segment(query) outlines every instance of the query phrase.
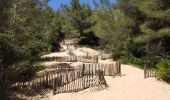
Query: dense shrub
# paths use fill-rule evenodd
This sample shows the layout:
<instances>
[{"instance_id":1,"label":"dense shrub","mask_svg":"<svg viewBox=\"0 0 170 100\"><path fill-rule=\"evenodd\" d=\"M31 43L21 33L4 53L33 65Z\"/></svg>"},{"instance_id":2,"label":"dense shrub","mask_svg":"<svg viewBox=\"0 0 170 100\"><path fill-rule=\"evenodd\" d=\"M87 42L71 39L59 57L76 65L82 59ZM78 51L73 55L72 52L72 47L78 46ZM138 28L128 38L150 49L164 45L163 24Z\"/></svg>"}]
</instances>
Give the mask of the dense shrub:
<instances>
[{"instance_id":1,"label":"dense shrub","mask_svg":"<svg viewBox=\"0 0 170 100\"><path fill-rule=\"evenodd\" d=\"M36 63L32 65L29 65L29 64L22 69L21 70L21 74L28 74L32 75L36 73L37 72L41 71L41 70L45 69L45 66L40 63Z\"/></svg>"},{"instance_id":2,"label":"dense shrub","mask_svg":"<svg viewBox=\"0 0 170 100\"><path fill-rule=\"evenodd\" d=\"M146 60L142 59L142 58L128 57L122 57L119 59L121 63L126 64L132 64L141 68L146 67L144 66L148 66L145 64L147 64Z\"/></svg>"},{"instance_id":3,"label":"dense shrub","mask_svg":"<svg viewBox=\"0 0 170 100\"><path fill-rule=\"evenodd\" d=\"M159 62L156 66L158 68L157 72L158 70L158 78L163 80L167 82L170 82L170 60L163 60Z\"/></svg>"},{"instance_id":4,"label":"dense shrub","mask_svg":"<svg viewBox=\"0 0 170 100\"><path fill-rule=\"evenodd\" d=\"M122 63L128 63L144 67L155 68L156 64L162 59L169 59L170 57L170 48L169 44L170 40L169 30L170 24L169 20L170 16L167 16L166 11L169 10L169 6L168 6L170 2L167 2L167 0L156 0L159 2L155 2L155 0L150 0L149 2L146 0L117 0L117 4L109 5L111 4L107 0L101 0L106 2L102 2L97 5L101 8L95 11L94 10L93 16L96 22L94 27L94 31L96 35L100 38L101 42L101 46L105 49L112 51L113 59L116 60L121 60ZM161 7L157 6L161 4ZM165 7L167 9L162 9Z\"/></svg>"}]
</instances>

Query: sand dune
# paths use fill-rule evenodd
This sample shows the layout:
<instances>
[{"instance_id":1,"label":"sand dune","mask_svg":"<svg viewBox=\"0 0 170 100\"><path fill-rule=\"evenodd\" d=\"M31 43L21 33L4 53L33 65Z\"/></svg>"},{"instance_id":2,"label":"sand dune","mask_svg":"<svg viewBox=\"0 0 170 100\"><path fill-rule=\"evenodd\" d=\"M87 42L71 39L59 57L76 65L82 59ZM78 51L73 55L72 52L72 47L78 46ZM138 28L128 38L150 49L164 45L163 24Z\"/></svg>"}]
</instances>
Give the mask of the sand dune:
<instances>
[{"instance_id":1,"label":"sand dune","mask_svg":"<svg viewBox=\"0 0 170 100\"><path fill-rule=\"evenodd\" d=\"M128 65L122 65L122 72L123 76L120 77L118 76L114 78L112 77L105 77L106 80L109 87L107 89L100 91L92 91L92 89L87 89L83 91L76 93L68 93L53 95L49 93L48 97L43 100L170 100L170 85L167 84L159 81L154 78L150 78L144 79L143 72L142 70Z\"/></svg>"},{"instance_id":2,"label":"sand dune","mask_svg":"<svg viewBox=\"0 0 170 100\"><path fill-rule=\"evenodd\" d=\"M164 82L159 81L154 78L150 78L144 79L144 74L143 70L139 69L129 65L122 65L122 76L112 77L108 77L110 76L105 77L107 83L109 87L103 90L99 91L92 91L95 89L91 88L87 89L86 90L75 93L67 93L52 95L52 92L48 93L45 97L46 98L37 99L40 100L170 100L170 85ZM64 54L62 55L62 53L55 53L49 55L51 56L55 56L55 55L59 56L64 56L69 55L64 52ZM110 63L114 62L110 59L106 60L99 60L99 63ZM79 62L74 62L76 63L72 63L72 65L76 65L81 63ZM87 51L91 51L91 49L83 48L83 50L86 49ZM38 98L33 98L29 100L38 100L36 99ZM56 62L49 62L49 64L54 63Z\"/></svg>"}]
</instances>

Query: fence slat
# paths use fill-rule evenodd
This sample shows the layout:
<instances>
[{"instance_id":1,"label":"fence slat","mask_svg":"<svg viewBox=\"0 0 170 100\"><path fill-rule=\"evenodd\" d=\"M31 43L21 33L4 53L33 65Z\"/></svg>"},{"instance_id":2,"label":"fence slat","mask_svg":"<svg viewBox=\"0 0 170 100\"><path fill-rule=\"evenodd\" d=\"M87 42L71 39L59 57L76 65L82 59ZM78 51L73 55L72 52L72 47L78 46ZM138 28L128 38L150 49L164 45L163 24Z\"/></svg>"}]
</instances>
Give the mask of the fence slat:
<instances>
[{"instance_id":1,"label":"fence slat","mask_svg":"<svg viewBox=\"0 0 170 100\"><path fill-rule=\"evenodd\" d=\"M28 75L24 76L17 76L16 79L16 86L23 88L27 88L28 86L32 88L37 89L48 86L51 86L53 89L53 94L60 93L62 93L72 91L77 91L93 86L94 86L98 83L96 83L99 72L101 71L103 72L103 76L110 76L117 75L121 74L121 67L120 63L105 64L95 63L89 64L84 64L76 66L74 71L66 68L67 67L60 68L56 68L56 70L50 72L44 71L46 72L39 74L34 75L36 76L32 76L32 80L31 78L30 80ZM151 70L148 74L148 75L155 76L154 72L152 71ZM78 58L73 57L71 58L73 61ZM52 59L57 59L56 57ZM60 71L63 70L62 72ZM145 75L147 75L146 73ZM96 60L96 57L95 58Z\"/></svg>"},{"instance_id":2,"label":"fence slat","mask_svg":"<svg viewBox=\"0 0 170 100\"><path fill-rule=\"evenodd\" d=\"M158 75L158 73L153 69L148 69L144 68L144 78L153 77L159 76Z\"/></svg>"}]
</instances>

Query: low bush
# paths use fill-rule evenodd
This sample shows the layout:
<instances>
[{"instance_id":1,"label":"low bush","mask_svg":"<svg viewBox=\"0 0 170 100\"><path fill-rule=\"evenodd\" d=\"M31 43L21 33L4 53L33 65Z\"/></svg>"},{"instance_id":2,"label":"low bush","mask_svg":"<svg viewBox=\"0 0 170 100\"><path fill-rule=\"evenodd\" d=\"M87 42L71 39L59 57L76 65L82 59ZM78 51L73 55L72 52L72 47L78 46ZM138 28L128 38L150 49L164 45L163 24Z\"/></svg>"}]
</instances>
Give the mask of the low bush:
<instances>
[{"instance_id":1,"label":"low bush","mask_svg":"<svg viewBox=\"0 0 170 100\"><path fill-rule=\"evenodd\" d=\"M29 63L25 64L24 65L20 70L19 73L22 74L26 74L33 75L37 72L41 71L41 70L45 69L45 66L40 63L36 63L32 64Z\"/></svg>"},{"instance_id":2,"label":"low bush","mask_svg":"<svg viewBox=\"0 0 170 100\"><path fill-rule=\"evenodd\" d=\"M162 80L167 82L170 83L170 60L162 60L155 66L159 69L157 69L158 75L158 79L162 79Z\"/></svg>"},{"instance_id":3,"label":"low bush","mask_svg":"<svg viewBox=\"0 0 170 100\"><path fill-rule=\"evenodd\" d=\"M142 58L128 57L122 57L118 60L122 63L125 64L131 64L139 67L142 68L146 66L146 60L142 59Z\"/></svg>"},{"instance_id":4,"label":"low bush","mask_svg":"<svg viewBox=\"0 0 170 100\"><path fill-rule=\"evenodd\" d=\"M40 71L46 68L45 67L45 66L40 63L36 63L29 68L28 69L27 71L26 69L26 73L32 74L36 74L35 73Z\"/></svg>"}]
</instances>

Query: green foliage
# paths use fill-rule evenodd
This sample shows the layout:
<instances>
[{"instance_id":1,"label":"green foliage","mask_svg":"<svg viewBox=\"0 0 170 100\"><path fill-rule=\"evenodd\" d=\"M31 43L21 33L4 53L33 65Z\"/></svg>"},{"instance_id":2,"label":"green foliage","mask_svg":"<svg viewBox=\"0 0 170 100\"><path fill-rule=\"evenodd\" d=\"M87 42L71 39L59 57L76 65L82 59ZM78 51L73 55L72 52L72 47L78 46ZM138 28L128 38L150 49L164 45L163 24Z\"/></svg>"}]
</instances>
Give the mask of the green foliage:
<instances>
[{"instance_id":1,"label":"green foliage","mask_svg":"<svg viewBox=\"0 0 170 100\"><path fill-rule=\"evenodd\" d=\"M63 14L65 19L64 23L66 23L63 26L66 33L69 33L67 34L68 38L70 36L78 37L80 39L79 43L85 45L93 45L98 44L97 41L98 43L98 38L95 36L93 31L92 28L95 24L95 22L92 17L93 10L92 12L92 10L88 4L80 4L79 0L71 0L71 1L70 5L64 5L62 6L62 10L61 10Z\"/></svg>"},{"instance_id":2,"label":"green foliage","mask_svg":"<svg viewBox=\"0 0 170 100\"><path fill-rule=\"evenodd\" d=\"M113 5L109 4L108 6L107 0L101 0L100 4L95 5L99 7L98 8L93 14L94 19L96 23L93 29L95 33L101 40L101 47L108 50L112 51L113 57L113 59L120 59L124 61L122 62L128 62L136 65L136 64L140 66L155 67L156 64L163 58L169 59L170 58L169 53L170 55L170 46L169 44L170 40L169 31L170 23L169 19L170 17L168 13L170 8L169 4L170 2L167 0L155 0L157 1L151 0L117 0L117 4Z\"/></svg>"},{"instance_id":3,"label":"green foliage","mask_svg":"<svg viewBox=\"0 0 170 100\"><path fill-rule=\"evenodd\" d=\"M3 19L9 24L4 25L2 22L1 26L3 26L1 30L2 30L0 34L1 41L0 42L0 56L1 62L0 62L3 67L4 68L8 68L9 66L19 62L26 61L34 62L35 61L41 56L41 52L45 51L45 49L43 48L47 47L46 43L42 41L39 35L41 29L40 25L42 24L40 21L41 15L41 11L38 3L34 1L26 1L28 0L22 1L17 0L15 1L10 1L12 0L4 2L0 5L6 4L2 10L2 11L6 12L1 15L2 17L6 15L10 17L9 19Z\"/></svg>"},{"instance_id":4,"label":"green foliage","mask_svg":"<svg viewBox=\"0 0 170 100\"><path fill-rule=\"evenodd\" d=\"M34 64L39 58L42 54L44 52L48 51L49 46L46 41L42 38L43 36L43 27L44 23L43 18L43 9L47 8L46 7L46 4L48 0L0 0L0 52L0 68L1 72L12 71L15 73L24 73L24 71L31 74L35 73L35 72L40 70L44 67L36 66L34 66ZM0 87L0 91L9 92L8 90L9 84L11 80L9 79L7 80L1 80L2 82L1 86L3 85L4 87L1 91ZM1 77L6 77L6 73L1 74L4 75Z\"/></svg>"},{"instance_id":5,"label":"green foliage","mask_svg":"<svg viewBox=\"0 0 170 100\"><path fill-rule=\"evenodd\" d=\"M0 0L0 65L0 69L7 70L12 70L16 72L24 73L28 73L32 74L45 68L43 66L36 63L40 56L46 52L53 51L59 51L60 47L59 43L62 41L65 36L77 36L80 40L80 44L98 45L100 42L101 48L102 48L112 52L113 58L117 60L120 59L124 63L129 63L141 66L142 67L155 67L156 63L160 73L160 78L166 81L169 81L169 62L170 61L166 60L159 62L162 59L170 59L170 33L169 35L170 29L170 0L117 0L117 4L112 4L107 0L99 0L99 3L94 0L92 1L95 3L96 9L92 10L88 4L80 4L79 0L71 0L70 5L62 5L61 9L57 11L53 11L47 4L49 0Z\"/></svg>"},{"instance_id":6,"label":"green foliage","mask_svg":"<svg viewBox=\"0 0 170 100\"><path fill-rule=\"evenodd\" d=\"M1 66L5 69L18 63L27 62L27 61L31 63L31 64L37 61L41 55L45 52L48 52L50 47L51 47L54 52L58 47L59 49L59 41L61 41L62 40L58 37L61 37L61 25L60 18L61 18L58 13L59 12L52 11L47 5L48 0L26 0L22 1L18 0L11 0L5 1L7 0L1 0L0 3L0 12L1 14L0 17L4 20L0 20L0 62Z\"/></svg>"},{"instance_id":7,"label":"green foliage","mask_svg":"<svg viewBox=\"0 0 170 100\"><path fill-rule=\"evenodd\" d=\"M55 52L55 51L59 51L60 50L60 46L59 44L63 39L65 36L65 34L63 30L64 30L62 26L64 25L64 21L63 21L64 19L62 15L61 15L59 11L56 12L54 11L49 7L47 7L43 12L43 17L45 20L44 19L44 23L43 27L44 26L43 30L44 34L43 40L50 46L50 51Z\"/></svg>"},{"instance_id":8,"label":"green foliage","mask_svg":"<svg viewBox=\"0 0 170 100\"><path fill-rule=\"evenodd\" d=\"M0 90L0 95L1 93L0 98L0 100L9 100L9 96L10 96L8 89L7 91L8 86L7 83L3 82L5 81L0 81L0 87L1 85Z\"/></svg>"},{"instance_id":9,"label":"green foliage","mask_svg":"<svg viewBox=\"0 0 170 100\"><path fill-rule=\"evenodd\" d=\"M84 35L89 32L90 32L90 29L93 24L93 22L94 21L90 20L91 13L92 15L92 11L90 7L90 6L85 4L81 5L80 4L79 0L72 0L71 3L71 5L70 6L66 5L62 6L62 11L65 15L65 17L67 21L66 21L67 23L65 27L67 28L70 27L69 29L71 30L68 30L72 33L77 33L78 37L80 35L78 34L83 35Z\"/></svg>"},{"instance_id":10,"label":"green foliage","mask_svg":"<svg viewBox=\"0 0 170 100\"><path fill-rule=\"evenodd\" d=\"M126 64L131 64L136 66L140 68L144 68L145 67L147 63L145 59L141 58L129 57L130 58L124 57L122 57L119 59L121 63Z\"/></svg>"},{"instance_id":11,"label":"green foliage","mask_svg":"<svg viewBox=\"0 0 170 100\"><path fill-rule=\"evenodd\" d=\"M32 75L36 73L37 72L41 71L41 70L45 69L45 66L40 63L36 63L32 65L27 64L29 65L28 66L23 68L24 69L19 69L21 70L21 74L28 74Z\"/></svg>"},{"instance_id":12,"label":"green foliage","mask_svg":"<svg viewBox=\"0 0 170 100\"><path fill-rule=\"evenodd\" d=\"M162 60L156 65L158 73L158 78L163 80L167 82L170 82L170 60Z\"/></svg>"}]
</instances>

